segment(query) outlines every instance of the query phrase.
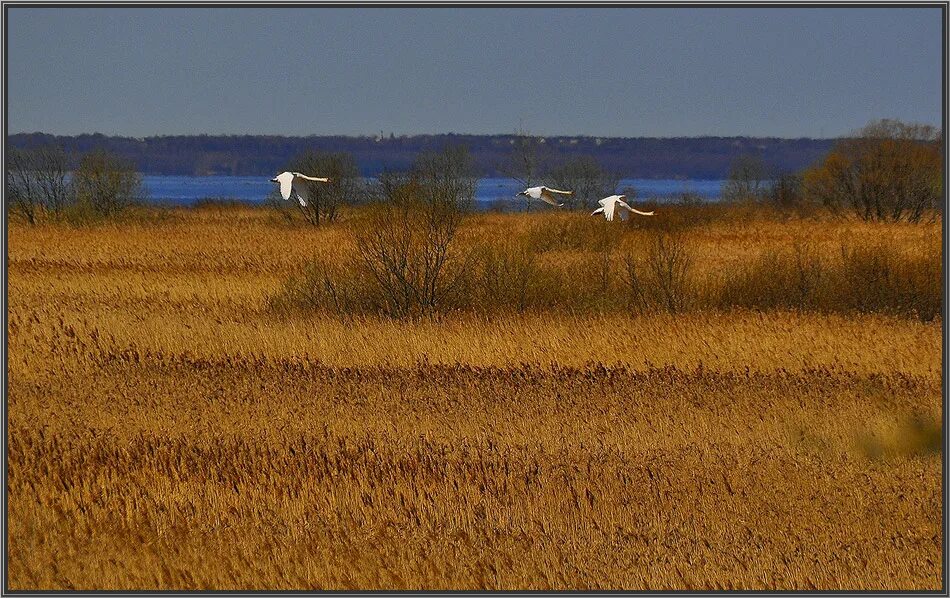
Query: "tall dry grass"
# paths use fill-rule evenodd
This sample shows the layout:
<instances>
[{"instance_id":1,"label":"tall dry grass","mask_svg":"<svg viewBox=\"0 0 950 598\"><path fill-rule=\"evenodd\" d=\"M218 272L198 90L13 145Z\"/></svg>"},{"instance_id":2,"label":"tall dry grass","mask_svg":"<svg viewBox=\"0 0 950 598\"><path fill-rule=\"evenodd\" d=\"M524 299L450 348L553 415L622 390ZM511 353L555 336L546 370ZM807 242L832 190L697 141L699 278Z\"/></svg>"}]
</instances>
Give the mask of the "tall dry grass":
<instances>
[{"instance_id":1,"label":"tall dry grass","mask_svg":"<svg viewBox=\"0 0 950 598\"><path fill-rule=\"evenodd\" d=\"M905 264L884 263L888 277L928 258L938 227L756 216L737 226L727 213L662 234L686 239L690 304L675 313L659 306L650 263L642 260L646 307L630 310L627 254L647 261L659 232L560 214L470 216L459 232L459 247L495 254L470 274L479 300L500 309L451 311L409 321L362 310L273 306L291 277L304 278L308 259L342 269L361 215L349 212L332 228L286 225L260 209L175 210L157 224L130 220L87 227L11 225L9 261L8 583L11 589L715 589L934 589L941 584L941 320L871 305L828 310L762 303L740 308L701 303L722 294L724 271L740 277L769 250L791 261L797 244L806 244L828 272L848 272L844 263L881 264L864 256L845 258L840 248L888 246Z\"/></svg>"},{"instance_id":2,"label":"tall dry grass","mask_svg":"<svg viewBox=\"0 0 950 598\"><path fill-rule=\"evenodd\" d=\"M889 313L929 320L939 316L942 311L942 257L939 244L929 244L913 252L907 252L892 241L866 241L862 243L841 243L839 255L822 255L808 245L797 244L789 250L767 250L751 264L744 265L734 275L725 277L720 304L763 309L781 308L849 312Z\"/></svg>"},{"instance_id":3,"label":"tall dry grass","mask_svg":"<svg viewBox=\"0 0 950 598\"><path fill-rule=\"evenodd\" d=\"M896 227L883 234L880 225L857 226L852 222L790 221L784 213L761 207L741 205L733 209L750 220L743 223L724 206L662 207L658 218L636 218L624 225L572 214L469 218L439 261L445 283L436 286L439 298L419 303L420 310L409 310L403 305L413 293L393 291L396 279L415 289L413 270L382 276L386 263L433 263L424 244L405 245L404 256L378 256L356 241L379 223L355 217L350 229L341 230L334 251L317 253L270 299L275 312L321 312L341 316L374 314L397 316L465 312L491 315L515 311L593 313L623 309L643 311L730 310L736 307L767 310L772 308L843 313L885 313L930 320L942 313L940 225L919 225L902 233L919 239L919 245L908 244ZM729 227L743 231L766 231L774 240L748 239L744 248ZM653 226L667 218L679 225ZM393 225L396 231L413 229L408 225ZM389 247L403 246L390 239Z\"/></svg>"}]
</instances>

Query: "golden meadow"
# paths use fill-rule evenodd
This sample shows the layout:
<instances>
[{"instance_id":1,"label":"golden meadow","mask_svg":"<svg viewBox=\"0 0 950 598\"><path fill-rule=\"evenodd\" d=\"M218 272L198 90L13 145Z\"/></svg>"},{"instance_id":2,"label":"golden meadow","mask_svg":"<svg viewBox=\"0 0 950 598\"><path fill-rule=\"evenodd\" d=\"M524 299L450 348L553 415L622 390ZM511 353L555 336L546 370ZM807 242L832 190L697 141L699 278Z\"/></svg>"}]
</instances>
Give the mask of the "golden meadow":
<instances>
[{"instance_id":1,"label":"golden meadow","mask_svg":"<svg viewBox=\"0 0 950 598\"><path fill-rule=\"evenodd\" d=\"M582 213L474 214L462 217L432 306L394 301L361 265L359 235L375 221L367 209L350 209L334 224L317 227L285 221L266 209L208 205L197 209L144 210L120 220L85 226L9 223L8 576L10 589L938 589L941 569L941 244L939 220L926 224L878 223L748 205L660 206L656 217L609 223Z\"/></svg>"}]
</instances>

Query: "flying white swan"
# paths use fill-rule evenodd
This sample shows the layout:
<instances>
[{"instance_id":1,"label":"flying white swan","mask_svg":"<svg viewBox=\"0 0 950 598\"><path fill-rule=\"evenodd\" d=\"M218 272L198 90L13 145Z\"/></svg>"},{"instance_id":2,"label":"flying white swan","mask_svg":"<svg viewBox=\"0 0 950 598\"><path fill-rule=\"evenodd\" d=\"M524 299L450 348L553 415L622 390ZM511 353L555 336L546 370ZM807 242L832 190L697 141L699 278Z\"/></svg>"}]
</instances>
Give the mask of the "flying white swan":
<instances>
[{"instance_id":1,"label":"flying white swan","mask_svg":"<svg viewBox=\"0 0 950 598\"><path fill-rule=\"evenodd\" d=\"M292 191L296 195L301 206L306 208L309 197L308 185L305 181L310 181L326 183L330 182L330 178L324 178L312 177L296 172L282 172L270 181L280 184L280 192L283 199L286 200L290 199Z\"/></svg>"},{"instance_id":2,"label":"flying white swan","mask_svg":"<svg viewBox=\"0 0 950 598\"><path fill-rule=\"evenodd\" d=\"M573 191L564 191L542 186L528 188L524 191L518 193L517 195L524 195L531 199L539 199L553 206L558 207L563 206L563 203L559 203L556 198L557 195L569 196L573 195Z\"/></svg>"},{"instance_id":3,"label":"flying white swan","mask_svg":"<svg viewBox=\"0 0 950 598\"><path fill-rule=\"evenodd\" d=\"M655 211L646 212L640 211L631 207L624 201L625 195L613 195L602 199L598 202L602 207L592 212L591 215L595 215L603 213L607 221L613 220L618 205L633 213L644 216L651 216L655 215Z\"/></svg>"}]
</instances>

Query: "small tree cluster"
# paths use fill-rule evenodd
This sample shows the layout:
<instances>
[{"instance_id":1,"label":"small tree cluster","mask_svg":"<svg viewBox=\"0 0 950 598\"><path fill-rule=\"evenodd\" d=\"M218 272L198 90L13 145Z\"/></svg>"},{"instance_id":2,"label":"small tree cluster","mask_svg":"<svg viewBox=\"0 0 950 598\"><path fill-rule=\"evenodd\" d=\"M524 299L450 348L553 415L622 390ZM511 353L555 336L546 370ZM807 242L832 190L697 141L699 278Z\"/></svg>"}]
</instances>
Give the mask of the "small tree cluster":
<instances>
[{"instance_id":1,"label":"small tree cluster","mask_svg":"<svg viewBox=\"0 0 950 598\"><path fill-rule=\"evenodd\" d=\"M927 212L939 209L942 196L943 155L941 149L942 133L935 128L927 125L905 123L893 120L882 120L870 124L852 136L839 142L820 164L805 173L805 185L809 195L833 211L851 210L863 219L918 222Z\"/></svg>"},{"instance_id":2,"label":"small tree cluster","mask_svg":"<svg viewBox=\"0 0 950 598\"><path fill-rule=\"evenodd\" d=\"M143 194L141 178L132 163L101 150L96 150L83 156L76 170L70 174L68 157L59 147L46 147L38 149L24 150L11 149L8 153L8 162L5 179L5 190L9 212L22 218L33 225L41 218L76 221L114 216L140 199Z\"/></svg>"}]
</instances>

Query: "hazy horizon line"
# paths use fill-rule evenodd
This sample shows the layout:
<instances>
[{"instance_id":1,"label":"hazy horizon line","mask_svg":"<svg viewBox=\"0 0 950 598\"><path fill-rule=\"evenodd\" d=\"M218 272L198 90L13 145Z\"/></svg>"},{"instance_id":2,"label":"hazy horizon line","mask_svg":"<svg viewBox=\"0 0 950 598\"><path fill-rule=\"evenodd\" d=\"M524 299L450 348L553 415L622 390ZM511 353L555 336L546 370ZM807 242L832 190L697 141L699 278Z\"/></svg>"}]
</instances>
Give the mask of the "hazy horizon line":
<instances>
[{"instance_id":1,"label":"hazy horizon line","mask_svg":"<svg viewBox=\"0 0 950 598\"><path fill-rule=\"evenodd\" d=\"M57 133L45 131L19 131L6 133L7 138L17 135L47 135L57 137L101 136L134 139L139 140L160 137L239 137L243 136L260 137L308 138L315 137L380 138L399 138L429 136L511 137L524 136L538 138L642 139L688 139L711 138L745 138L798 140L802 139L817 140L833 140L849 136L852 132L829 136L811 136L805 135L790 137L772 134L720 134L706 133L687 135L611 135L559 133L551 134L533 133L529 132L522 135L516 132L475 133L450 131L446 132L424 132L404 133L386 132L362 133L315 133L303 135L297 134L250 132L226 133L195 132L191 133L154 133L146 135L136 135L116 133L106 133L99 131L75 133ZM940 124L918 123L935 127L940 130Z\"/></svg>"}]
</instances>

